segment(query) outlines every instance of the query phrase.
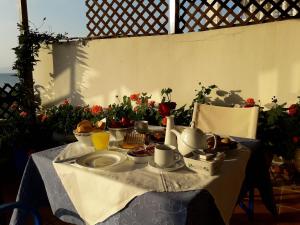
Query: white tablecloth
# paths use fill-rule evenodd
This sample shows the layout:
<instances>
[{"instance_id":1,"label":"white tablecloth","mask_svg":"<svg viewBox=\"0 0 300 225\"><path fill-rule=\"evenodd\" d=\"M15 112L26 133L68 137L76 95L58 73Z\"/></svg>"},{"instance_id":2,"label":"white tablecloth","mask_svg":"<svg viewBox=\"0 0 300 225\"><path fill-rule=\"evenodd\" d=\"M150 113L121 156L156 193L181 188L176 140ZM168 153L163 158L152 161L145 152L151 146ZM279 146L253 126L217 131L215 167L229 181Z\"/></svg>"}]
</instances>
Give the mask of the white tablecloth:
<instances>
[{"instance_id":1,"label":"white tablecloth","mask_svg":"<svg viewBox=\"0 0 300 225\"><path fill-rule=\"evenodd\" d=\"M185 168L172 172L164 172L160 174L154 173L147 167L135 164L129 160L113 171L98 171L96 172L80 168L73 164L58 163L54 163L54 167L79 215L85 220L87 224L95 224L103 221L112 215L125 207L127 203L135 197L150 191L165 192L165 191L174 192L186 191L200 189L206 189L214 198L216 204L225 223L228 224L233 210L235 206L242 182L244 178L246 166L250 153L247 149L241 147L237 150L232 150L223 164L220 173L215 176L211 176L193 172ZM72 149L76 152L76 143L66 146L69 149L67 154L63 150L63 155L72 155ZM62 154L58 157L62 160Z\"/></svg>"}]
</instances>

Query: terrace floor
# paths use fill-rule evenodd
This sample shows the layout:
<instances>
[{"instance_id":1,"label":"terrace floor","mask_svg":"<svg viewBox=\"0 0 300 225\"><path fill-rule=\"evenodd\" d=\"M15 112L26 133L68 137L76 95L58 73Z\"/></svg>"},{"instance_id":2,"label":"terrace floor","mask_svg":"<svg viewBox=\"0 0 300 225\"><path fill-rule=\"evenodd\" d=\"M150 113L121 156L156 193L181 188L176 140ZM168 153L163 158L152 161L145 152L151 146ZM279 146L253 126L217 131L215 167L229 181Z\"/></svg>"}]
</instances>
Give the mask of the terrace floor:
<instances>
[{"instance_id":1,"label":"terrace floor","mask_svg":"<svg viewBox=\"0 0 300 225\"><path fill-rule=\"evenodd\" d=\"M275 218L267 211L262 203L258 193L255 194L255 217L253 222L249 222L244 212L237 206L232 217L230 225L284 225L300 225L300 182L299 184L289 185L287 186L273 187L274 193L278 208L279 213L278 217ZM17 194L18 185L16 181L8 181L3 185L1 184L0 188L0 192L2 195L4 202L10 202L15 200L16 192ZM61 221L54 216L53 216L50 208L44 208L40 210L40 212L42 217L43 225L69 225ZM32 224L29 220L28 225ZM9 218L10 214L5 217Z\"/></svg>"}]
</instances>

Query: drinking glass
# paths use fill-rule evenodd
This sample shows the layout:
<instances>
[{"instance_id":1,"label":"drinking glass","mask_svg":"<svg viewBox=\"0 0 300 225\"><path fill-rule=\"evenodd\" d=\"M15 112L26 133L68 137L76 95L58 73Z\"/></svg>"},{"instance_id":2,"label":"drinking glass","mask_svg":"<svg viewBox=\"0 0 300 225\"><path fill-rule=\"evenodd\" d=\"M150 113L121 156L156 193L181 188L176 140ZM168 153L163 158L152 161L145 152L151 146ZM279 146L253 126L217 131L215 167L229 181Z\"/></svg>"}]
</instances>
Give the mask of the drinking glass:
<instances>
[{"instance_id":1,"label":"drinking glass","mask_svg":"<svg viewBox=\"0 0 300 225\"><path fill-rule=\"evenodd\" d=\"M95 131L97 132L92 132L91 138L94 146L95 150L107 150L109 145L109 136L110 138L109 132L103 131Z\"/></svg>"}]
</instances>

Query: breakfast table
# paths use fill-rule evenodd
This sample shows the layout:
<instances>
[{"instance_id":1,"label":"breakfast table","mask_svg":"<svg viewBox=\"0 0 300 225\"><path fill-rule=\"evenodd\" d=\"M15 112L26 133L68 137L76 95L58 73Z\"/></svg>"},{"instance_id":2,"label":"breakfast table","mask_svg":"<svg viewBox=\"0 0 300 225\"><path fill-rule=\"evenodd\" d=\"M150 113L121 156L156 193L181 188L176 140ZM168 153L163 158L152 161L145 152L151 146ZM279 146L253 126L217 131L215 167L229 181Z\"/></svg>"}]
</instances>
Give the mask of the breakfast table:
<instances>
[{"instance_id":1,"label":"breakfast table","mask_svg":"<svg viewBox=\"0 0 300 225\"><path fill-rule=\"evenodd\" d=\"M122 190L118 192L111 191L115 187L105 189L96 195L96 188L87 183L87 188L85 193L81 193L75 188L67 189L61 175L59 176L53 161L67 146L61 146L33 154L28 161L20 186L17 198L17 201L25 202L33 207L38 208L50 204L53 214L60 219L66 222L79 225L88 224L106 225L125 224L165 225L169 224L180 225L186 224L189 225L214 225L229 224L230 217L235 205L238 200L240 188L245 177L246 166L250 155L249 149L255 149L258 142L250 140L240 140L242 151L236 151L228 152L227 157L224 161L220 173L214 176L206 175L199 175L199 179L202 179L204 185L197 185L192 188L181 189L180 191L164 190L154 191L156 190L143 191L126 200L122 207L108 214L104 218L100 216L101 220L97 222L89 219L78 205L78 197L82 206L89 206L89 201L85 201L84 196L89 196L93 203L93 211L97 213L97 207L95 207L95 203L105 209L101 200L93 196L105 195L117 198L123 194ZM11 219L10 224L21 224L24 216L21 211L15 210ZM79 168L74 168L68 164L64 164L61 166L71 169L71 173ZM87 172L88 175L95 178L103 178L101 174L91 174ZM143 170L145 166L140 168L135 168L135 171ZM124 181L120 180L115 183L122 187L119 183ZM80 183L76 185L80 187L84 184ZM169 172L170 178L174 172ZM187 171L185 167L181 170Z\"/></svg>"}]
</instances>

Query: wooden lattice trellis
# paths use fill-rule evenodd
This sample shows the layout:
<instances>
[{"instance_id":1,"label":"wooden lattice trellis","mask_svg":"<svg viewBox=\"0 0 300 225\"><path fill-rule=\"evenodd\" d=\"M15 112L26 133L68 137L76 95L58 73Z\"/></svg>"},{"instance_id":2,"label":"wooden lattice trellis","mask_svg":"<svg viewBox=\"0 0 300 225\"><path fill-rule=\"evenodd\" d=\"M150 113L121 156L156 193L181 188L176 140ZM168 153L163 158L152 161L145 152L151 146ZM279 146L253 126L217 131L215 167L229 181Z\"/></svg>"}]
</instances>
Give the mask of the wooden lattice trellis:
<instances>
[{"instance_id":1,"label":"wooden lattice trellis","mask_svg":"<svg viewBox=\"0 0 300 225\"><path fill-rule=\"evenodd\" d=\"M9 84L4 84L3 87L0 87L0 119L6 119L10 118L14 110L12 107L13 103L18 103L20 99L19 92L20 85L18 84L12 86Z\"/></svg>"},{"instance_id":2,"label":"wooden lattice trellis","mask_svg":"<svg viewBox=\"0 0 300 225\"><path fill-rule=\"evenodd\" d=\"M179 19L179 32L185 32L200 31L219 28L261 23L285 19L292 17L299 17L300 13L300 0L243 0L239 1L229 0L213 0L209 1L195 0L180 0Z\"/></svg>"},{"instance_id":3,"label":"wooden lattice trellis","mask_svg":"<svg viewBox=\"0 0 300 225\"><path fill-rule=\"evenodd\" d=\"M293 17L300 18L300 0L238 0L240 1L230 0L85 0L88 9L86 14L88 19L87 27L89 31L88 37L108 37L149 35L158 34L165 34L169 32L174 32L167 26L171 24L169 21L175 21L175 32L180 33L220 28L253 24L286 19ZM174 11L175 18L169 18L170 5L172 1L176 4Z\"/></svg>"},{"instance_id":4,"label":"wooden lattice trellis","mask_svg":"<svg viewBox=\"0 0 300 225\"><path fill-rule=\"evenodd\" d=\"M168 10L168 4L167 0L162 0L158 1L154 0L86 0L86 5L88 8L86 15L89 20L87 27L89 31L89 36L111 37L120 36L136 36L140 35L163 34L168 33L167 26L168 22L168 18L167 14Z\"/></svg>"}]
</instances>

